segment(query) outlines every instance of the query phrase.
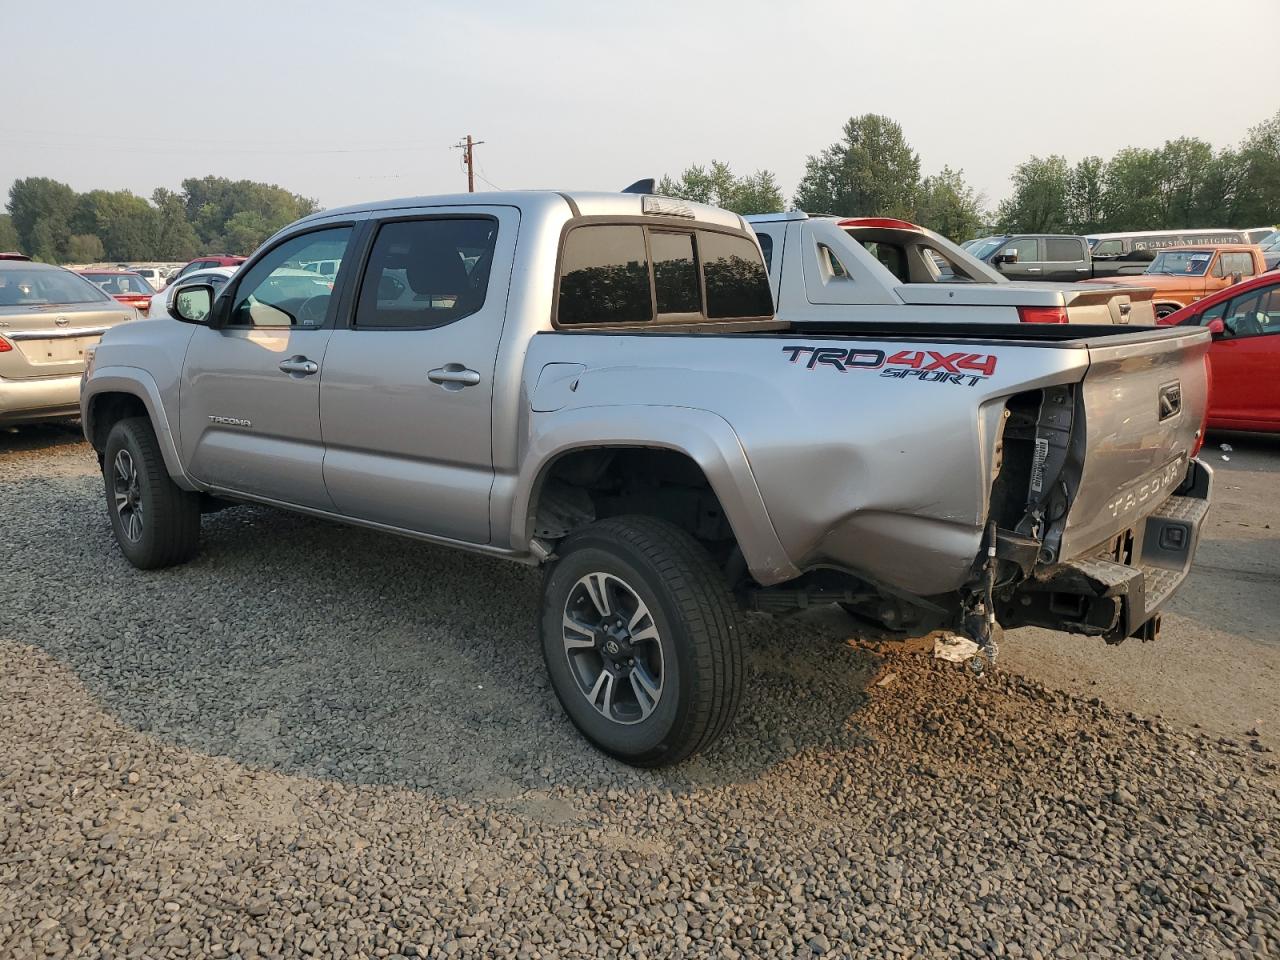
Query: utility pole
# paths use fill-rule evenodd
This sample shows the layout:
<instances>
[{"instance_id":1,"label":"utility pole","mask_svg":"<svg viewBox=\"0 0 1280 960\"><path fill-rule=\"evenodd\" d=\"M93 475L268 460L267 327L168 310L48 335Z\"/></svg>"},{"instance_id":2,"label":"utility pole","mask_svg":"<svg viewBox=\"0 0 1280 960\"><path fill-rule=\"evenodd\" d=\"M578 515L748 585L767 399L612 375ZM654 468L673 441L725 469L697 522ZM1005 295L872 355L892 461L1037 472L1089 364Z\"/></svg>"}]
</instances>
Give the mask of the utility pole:
<instances>
[{"instance_id":1,"label":"utility pole","mask_svg":"<svg viewBox=\"0 0 1280 960\"><path fill-rule=\"evenodd\" d=\"M472 137L469 133L465 138L465 140L454 145L454 149L464 149L464 154L465 162L467 169L468 192L475 192L474 183L474 147L484 143L486 141L473 141Z\"/></svg>"}]
</instances>

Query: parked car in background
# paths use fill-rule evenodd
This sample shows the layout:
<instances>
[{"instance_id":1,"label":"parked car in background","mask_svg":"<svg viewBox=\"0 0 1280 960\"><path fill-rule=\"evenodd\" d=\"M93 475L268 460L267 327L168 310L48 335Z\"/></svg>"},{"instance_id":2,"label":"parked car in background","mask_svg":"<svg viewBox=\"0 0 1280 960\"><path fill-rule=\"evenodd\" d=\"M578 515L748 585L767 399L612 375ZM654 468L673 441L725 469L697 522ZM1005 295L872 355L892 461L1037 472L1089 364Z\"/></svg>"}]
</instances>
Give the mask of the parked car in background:
<instances>
[{"instance_id":1,"label":"parked car in background","mask_svg":"<svg viewBox=\"0 0 1280 960\"><path fill-rule=\"evenodd\" d=\"M127 271L81 270L80 274L117 300L133 307L142 315L146 315L156 292L139 273Z\"/></svg>"},{"instance_id":2,"label":"parked car in background","mask_svg":"<svg viewBox=\"0 0 1280 960\"><path fill-rule=\"evenodd\" d=\"M1209 246L1224 244L1249 244L1254 242L1246 231L1240 229L1207 229L1169 230L1090 234L1086 236L1092 255L1097 258L1125 257L1143 251L1157 251L1168 247Z\"/></svg>"},{"instance_id":3,"label":"parked car in background","mask_svg":"<svg viewBox=\"0 0 1280 960\"><path fill-rule=\"evenodd\" d=\"M1220 291L1159 321L1161 325L1207 327L1214 338L1209 353L1211 377L1207 423L1210 428L1269 431L1280 431L1280 274L1268 273L1242 282Z\"/></svg>"},{"instance_id":4,"label":"parked car in background","mask_svg":"<svg viewBox=\"0 0 1280 960\"><path fill-rule=\"evenodd\" d=\"M146 314L147 318L167 317L169 304L174 293L180 285L199 282L208 283L217 291L236 271L236 267L213 267L191 272L182 278L181 283L175 282L169 284L152 298L150 309Z\"/></svg>"},{"instance_id":5,"label":"parked car in background","mask_svg":"<svg viewBox=\"0 0 1280 960\"><path fill-rule=\"evenodd\" d=\"M172 283L194 271L216 267L237 267L247 259L243 256L223 255L208 255L191 261L185 265L173 276L168 279Z\"/></svg>"},{"instance_id":6,"label":"parked car in background","mask_svg":"<svg viewBox=\"0 0 1280 960\"><path fill-rule=\"evenodd\" d=\"M1265 263L1268 270L1274 270L1280 267L1280 231L1274 231L1258 243L1263 254Z\"/></svg>"},{"instance_id":7,"label":"parked car in background","mask_svg":"<svg viewBox=\"0 0 1280 960\"><path fill-rule=\"evenodd\" d=\"M545 567L538 632L552 687L571 720L599 748L637 766L669 765L711 744L729 727L743 692L746 667L737 603L779 612L832 601L914 633L961 628L990 649L995 624L1047 626L1117 641L1157 634L1159 611L1188 572L1208 502L1212 472L1195 459L1207 390L1204 330L1011 324L923 331L906 308L881 309L850 325L839 311L816 323L776 317L761 247L738 214L652 195L539 191L415 198L323 211L273 236L217 293L205 283L179 284L170 317L112 332L98 348L82 394L83 426L103 468L106 513L123 556L143 570L184 562L198 549L202 507L212 499L262 503ZM830 224L842 255L893 280L879 259L900 243L910 270L935 270L922 246L942 243L918 230ZM332 294L312 296L295 264L341 259ZM988 283L921 283L941 295L1009 283L996 276ZM935 247L956 269L988 270L948 243ZM786 262L817 255L785 238Z\"/></svg>"},{"instance_id":8,"label":"parked car in background","mask_svg":"<svg viewBox=\"0 0 1280 960\"><path fill-rule=\"evenodd\" d=\"M1276 228L1272 225L1267 227L1254 228L1245 231L1246 237L1246 242L1252 244L1260 244L1266 239L1276 232Z\"/></svg>"},{"instance_id":9,"label":"parked car in background","mask_svg":"<svg viewBox=\"0 0 1280 960\"><path fill-rule=\"evenodd\" d=\"M1070 282L1097 277L1139 274L1145 271L1153 256L1150 252L1138 251L1118 256L1093 257L1085 237L1076 235L1044 234L1011 234L979 238L968 249L970 254L990 264L1011 280Z\"/></svg>"},{"instance_id":10,"label":"parked car in background","mask_svg":"<svg viewBox=\"0 0 1280 960\"><path fill-rule=\"evenodd\" d=\"M154 291L161 291L167 283L167 277L165 271L157 267L133 267L132 271L140 276L152 287Z\"/></svg>"},{"instance_id":11,"label":"parked car in background","mask_svg":"<svg viewBox=\"0 0 1280 960\"><path fill-rule=\"evenodd\" d=\"M138 316L133 308L118 302L85 278L59 267L26 261L0 260L0 425L78 415L79 388L86 350L97 342L104 331Z\"/></svg>"},{"instance_id":12,"label":"parked car in background","mask_svg":"<svg viewBox=\"0 0 1280 960\"><path fill-rule=\"evenodd\" d=\"M746 217L758 236L767 261L779 318L790 321L851 322L882 318L943 325L990 323L1108 323L1148 325L1154 322L1149 290L1127 287L1086 287L1073 283L1013 283L994 268L939 235L907 221L888 218L840 218L791 212Z\"/></svg>"},{"instance_id":13,"label":"parked car in background","mask_svg":"<svg viewBox=\"0 0 1280 960\"><path fill-rule=\"evenodd\" d=\"M0 252L0 260L19 261L30 261L30 257L19 252L13 251L6 252Z\"/></svg>"},{"instance_id":14,"label":"parked car in background","mask_svg":"<svg viewBox=\"0 0 1280 960\"><path fill-rule=\"evenodd\" d=\"M1265 272L1267 268L1261 248L1253 245L1223 245L1219 246L1187 246L1162 249L1141 276L1112 278L1108 281L1082 281L1082 287L1097 283L1130 284L1154 289L1154 308L1157 319L1165 317L1186 306L1242 280Z\"/></svg>"}]
</instances>

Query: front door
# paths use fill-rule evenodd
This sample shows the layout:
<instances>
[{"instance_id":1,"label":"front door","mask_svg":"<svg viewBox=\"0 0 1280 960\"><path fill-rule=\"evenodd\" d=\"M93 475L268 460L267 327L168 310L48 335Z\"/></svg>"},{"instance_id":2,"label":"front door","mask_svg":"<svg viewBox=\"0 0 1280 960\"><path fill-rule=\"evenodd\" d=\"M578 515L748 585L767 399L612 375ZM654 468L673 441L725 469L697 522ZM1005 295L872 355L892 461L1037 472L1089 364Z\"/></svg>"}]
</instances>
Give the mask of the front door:
<instances>
[{"instance_id":1,"label":"front door","mask_svg":"<svg viewBox=\"0 0 1280 960\"><path fill-rule=\"evenodd\" d=\"M1213 379L1211 398L1211 418L1215 425L1244 429L1275 429L1280 424L1280 340L1280 284L1249 291L1232 299L1223 313L1224 332L1211 346L1210 357Z\"/></svg>"},{"instance_id":2,"label":"front door","mask_svg":"<svg viewBox=\"0 0 1280 960\"><path fill-rule=\"evenodd\" d=\"M299 506L333 510L322 477L323 449L319 413L320 376L333 327L336 301L334 282L301 269L302 262L324 258L340 259L351 241L353 226L343 224L292 236L274 247L228 285L229 309L226 325L219 329L199 327L188 345L180 401L180 433L184 459L192 476L218 488Z\"/></svg>"},{"instance_id":3,"label":"front door","mask_svg":"<svg viewBox=\"0 0 1280 960\"><path fill-rule=\"evenodd\" d=\"M1018 237L1006 243L994 257L993 261L1003 255L1016 254L1017 258L1016 262L997 263L997 267L1008 279L1018 281L1037 281L1043 279L1044 265L1040 239L1035 237Z\"/></svg>"},{"instance_id":4,"label":"front door","mask_svg":"<svg viewBox=\"0 0 1280 960\"><path fill-rule=\"evenodd\" d=\"M320 412L325 444L324 479L338 511L351 517L475 544L490 542L489 499L494 477L491 441L493 383L518 222L517 211L503 207L453 208L445 215L383 221L377 227L349 327L336 329L327 353L320 385Z\"/></svg>"}]
</instances>

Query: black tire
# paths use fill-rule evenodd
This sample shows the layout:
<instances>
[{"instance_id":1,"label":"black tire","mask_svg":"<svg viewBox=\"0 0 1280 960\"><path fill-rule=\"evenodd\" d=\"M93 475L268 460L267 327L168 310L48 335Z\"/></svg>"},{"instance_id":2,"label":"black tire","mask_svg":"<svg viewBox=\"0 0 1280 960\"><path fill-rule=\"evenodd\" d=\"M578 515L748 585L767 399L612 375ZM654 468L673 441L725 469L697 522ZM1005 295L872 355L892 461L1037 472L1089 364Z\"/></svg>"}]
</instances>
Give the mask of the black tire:
<instances>
[{"instance_id":1,"label":"black tire","mask_svg":"<svg viewBox=\"0 0 1280 960\"><path fill-rule=\"evenodd\" d=\"M557 551L559 559L545 572L540 633L545 663L557 698L578 730L600 750L630 765L655 768L676 763L714 743L731 724L741 698L745 669L736 606L724 577L706 550L684 531L666 522L641 515L599 521L567 537ZM580 657L600 657L603 664L604 649L568 652L564 619L577 590L581 594L584 578L601 573L631 591L635 600L647 606L657 638L646 641L650 664L660 649L660 694L646 717L638 706L639 719L617 722L593 704L577 665ZM621 700L633 693L638 705L641 691L615 677ZM628 594L621 592L618 607L625 608ZM599 609L587 604L586 609L593 614ZM649 631L637 628L636 636Z\"/></svg>"},{"instance_id":2,"label":"black tire","mask_svg":"<svg viewBox=\"0 0 1280 960\"><path fill-rule=\"evenodd\" d=\"M151 424L145 417L122 419L112 427L104 447L103 474L108 513L116 540L124 556L137 568L156 569L185 562L195 554L199 542L200 504L199 495L180 489L170 478ZM126 501L121 504L118 489Z\"/></svg>"}]
</instances>

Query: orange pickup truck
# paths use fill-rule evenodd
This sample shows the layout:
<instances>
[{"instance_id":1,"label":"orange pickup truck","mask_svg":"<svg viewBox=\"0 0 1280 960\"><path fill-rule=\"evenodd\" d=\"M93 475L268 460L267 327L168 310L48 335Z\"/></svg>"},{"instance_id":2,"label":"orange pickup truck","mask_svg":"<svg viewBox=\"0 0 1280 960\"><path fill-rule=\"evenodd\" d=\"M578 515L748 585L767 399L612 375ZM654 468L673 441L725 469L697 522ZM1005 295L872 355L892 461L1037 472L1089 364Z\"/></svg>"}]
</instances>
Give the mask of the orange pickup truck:
<instances>
[{"instance_id":1,"label":"orange pickup truck","mask_svg":"<svg viewBox=\"0 0 1280 960\"><path fill-rule=\"evenodd\" d=\"M1105 279L1080 281L1081 284L1099 283L1111 286L1131 286L1155 289L1153 301L1156 318L1160 319L1208 295L1242 280L1267 271L1264 255L1257 245L1209 245L1178 247L1161 250L1143 274L1109 277Z\"/></svg>"}]
</instances>

